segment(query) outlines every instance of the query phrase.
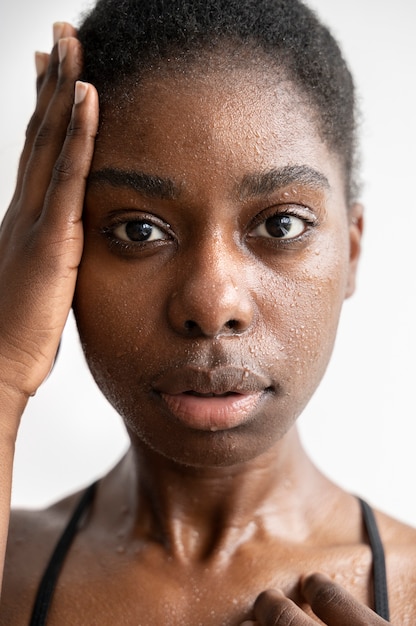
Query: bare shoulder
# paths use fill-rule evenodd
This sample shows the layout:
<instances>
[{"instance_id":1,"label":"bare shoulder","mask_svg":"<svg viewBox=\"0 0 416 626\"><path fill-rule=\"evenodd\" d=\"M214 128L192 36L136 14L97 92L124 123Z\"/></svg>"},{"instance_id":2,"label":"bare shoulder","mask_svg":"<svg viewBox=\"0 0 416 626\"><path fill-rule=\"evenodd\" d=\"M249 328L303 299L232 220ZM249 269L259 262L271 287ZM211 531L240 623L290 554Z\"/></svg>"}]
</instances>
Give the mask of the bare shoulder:
<instances>
[{"instance_id":1,"label":"bare shoulder","mask_svg":"<svg viewBox=\"0 0 416 626\"><path fill-rule=\"evenodd\" d=\"M416 528L402 522L380 511L375 511L375 513L381 536L387 552L404 549L410 552L416 549Z\"/></svg>"},{"instance_id":2,"label":"bare shoulder","mask_svg":"<svg viewBox=\"0 0 416 626\"><path fill-rule=\"evenodd\" d=\"M69 520L79 498L79 494L74 494L43 510L13 510L11 514L0 608L0 626L13 623L15 625L29 623L29 618L37 590L42 576L54 548Z\"/></svg>"},{"instance_id":3,"label":"bare shoulder","mask_svg":"<svg viewBox=\"0 0 416 626\"><path fill-rule=\"evenodd\" d=\"M385 551L388 583L391 611L391 620L393 624L400 624L404 626L413 625L416 619L416 598L414 592L416 585L416 529L393 518L381 512L376 512L376 516Z\"/></svg>"}]
</instances>

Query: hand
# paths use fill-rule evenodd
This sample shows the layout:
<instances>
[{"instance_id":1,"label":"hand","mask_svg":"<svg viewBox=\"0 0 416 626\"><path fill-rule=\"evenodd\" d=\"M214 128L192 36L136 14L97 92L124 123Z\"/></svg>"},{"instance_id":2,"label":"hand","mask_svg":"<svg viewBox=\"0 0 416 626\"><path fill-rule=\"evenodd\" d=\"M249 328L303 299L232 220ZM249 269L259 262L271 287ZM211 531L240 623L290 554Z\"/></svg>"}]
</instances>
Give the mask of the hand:
<instances>
[{"instance_id":1,"label":"hand","mask_svg":"<svg viewBox=\"0 0 416 626\"><path fill-rule=\"evenodd\" d=\"M3 391L17 393L27 397L34 394L51 369L65 322L71 306L83 246L82 215L86 181L90 168L98 122L98 98L94 86L78 82L74 101L74 88L82 66L82 52L73 27L68 24L57 24L55 28L55 39L60 41L54 47L50 55L37 53L37 105L26 132L26 141L20 162L15 193L0 229L0 387Z\"/></svg>"},{"instance_id":2,"label":"hand","mask_svg":"<svg viewBox=\"0 0 416 626\"><path fill-rule=\"evenodd\" d=\"M301 584L301 591L306 601L310 606L317 617L328 626L382 626L388 623L354 598L349 592L326 576L321 574L312 574L304 579ZM257 599L254 606L254 616L256 621L246 621L240 626L316 626L316 621L310 617L280 591L276 590L270 590L262 593Z\"/></svg>"}]
</instances>

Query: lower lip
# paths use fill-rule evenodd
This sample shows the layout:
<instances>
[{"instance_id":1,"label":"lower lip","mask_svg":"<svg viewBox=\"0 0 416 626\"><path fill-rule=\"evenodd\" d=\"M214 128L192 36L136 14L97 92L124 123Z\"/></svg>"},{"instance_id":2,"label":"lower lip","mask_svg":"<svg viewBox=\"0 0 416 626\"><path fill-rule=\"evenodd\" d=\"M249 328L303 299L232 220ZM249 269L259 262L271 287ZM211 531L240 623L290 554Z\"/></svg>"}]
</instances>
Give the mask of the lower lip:
<instances>
[{"instance_id":1,"label":"lower lip","mask_svg":"<svg viewBox=\"0 0 416 626\"><path fill-rule=\"evenodd\" d=\"M226 396L210 397L201 397L183 393L174 395L165 393L160 394L162 398L172 414L183 423L192 429L215 431L231 429L247 421L251 414L258 404L263 394L262 392L250 394L235 394Z\"/></svg>"}]
</instances>

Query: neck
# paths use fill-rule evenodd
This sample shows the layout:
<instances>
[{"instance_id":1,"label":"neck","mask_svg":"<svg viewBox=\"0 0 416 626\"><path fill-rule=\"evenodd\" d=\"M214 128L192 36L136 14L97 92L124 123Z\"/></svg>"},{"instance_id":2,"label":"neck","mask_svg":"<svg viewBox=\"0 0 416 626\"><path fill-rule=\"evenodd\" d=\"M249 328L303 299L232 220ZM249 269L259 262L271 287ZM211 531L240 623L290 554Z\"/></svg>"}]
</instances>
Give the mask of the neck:
<instances>
[{"instance_id":1,"label":"neck","mask_svg":"<svg viewBox=\"0 0 416 626\"><path fill-rule=\"evenodd\" d=\"M297 432L294 428L278 444L256 459L230 467L196 468L176 464L141 446L133 444L127 455L113 473L112 480L129 489L125 496L129 504L129 510L133 512L131 528L132 532L145 532L162 544L171 555L184 561L205 559L211 556L230 556L241 544L260 532L293 541L302 541L309 535L318 492L322 495L322 483L327 482L310 462L301 445Z\"/></svg>"}]
</instances>

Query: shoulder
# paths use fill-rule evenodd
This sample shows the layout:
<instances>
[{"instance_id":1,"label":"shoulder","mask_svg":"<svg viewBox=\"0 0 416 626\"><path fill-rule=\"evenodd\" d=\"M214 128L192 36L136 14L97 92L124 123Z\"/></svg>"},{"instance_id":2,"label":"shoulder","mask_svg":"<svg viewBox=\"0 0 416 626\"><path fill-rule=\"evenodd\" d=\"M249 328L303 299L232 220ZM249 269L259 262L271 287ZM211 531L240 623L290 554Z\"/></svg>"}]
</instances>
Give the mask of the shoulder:
<instances>
[{"instance_id":1,"label":"shoulder","mask_svg":"<svg viewBox=\"0 0 416 626\"><path fill-rule=\"evenodd\" d=\"M43 510L13 510L11 513L0 607L0 625L13 623L15 626L29 623L29 618L39 584L54 548L69 520L81 494L75 494Z\"/></svg>"},{"instance_id":2,"label":"shoulder","mask_svg":"<svg viewBox=\"0 0 416 626\"><path fill-rule=\"evenodd\" d=\"M375 515L380 534L387 554L404 550L413 553L413 550L416 550L416 528L402 522L380 511L375 511ZM415 563L415 570L416 568L416 561Z\"/></svg>"},{"instance_id":3,"label":"shoulder","mask_svg":"<svg viewBox=\"0 0 416 626\"><path fill-rule=\"evenodd\" d=\"M404 626L410 626L415 623L416 607L416 597L414 593L416 586L416 529L376 510L375 514L385 551L389 594L391 607L391 623L399 623Z\"/></svg>"}]
</instances>

